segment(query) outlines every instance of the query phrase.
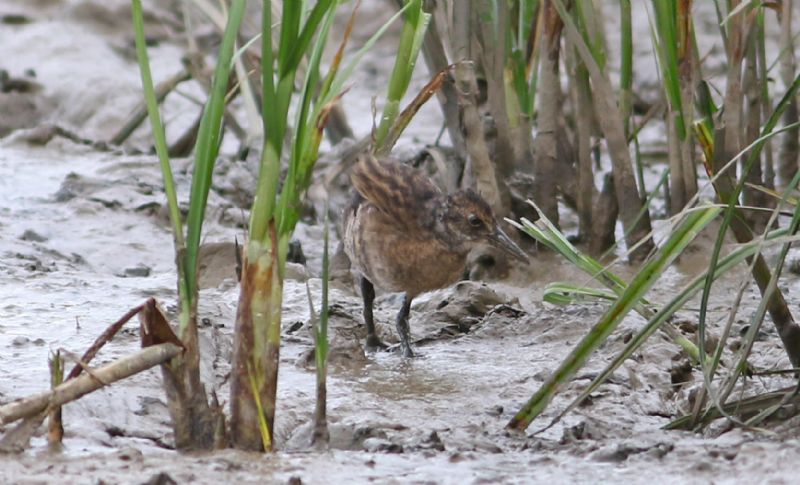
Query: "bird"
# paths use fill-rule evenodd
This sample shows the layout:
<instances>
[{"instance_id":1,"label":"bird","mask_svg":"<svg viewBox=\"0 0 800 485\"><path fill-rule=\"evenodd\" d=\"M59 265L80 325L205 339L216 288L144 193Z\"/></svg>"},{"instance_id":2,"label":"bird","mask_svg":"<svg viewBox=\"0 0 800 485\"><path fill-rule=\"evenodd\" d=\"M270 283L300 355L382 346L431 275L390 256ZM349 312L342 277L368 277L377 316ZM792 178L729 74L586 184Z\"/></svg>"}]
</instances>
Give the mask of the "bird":
<instances>
[{"instance_id":1,"label":"bird","mask_svg":"<svg viewBox=\"0 0 800 485\"><path fill-rule=\"evenodd\" d=\"M475 191L466 189L447 194L440 190L430 178L410 166L379 159L371 154L361 154L350 174L355 193L344 210L342 228L344 250L351 262L351 267L359 274L364 320L367 329L366 346L369 351L387 347L376 334L373 312L375 286L387 291L405 293L395 324L404 357L414 357L409 334L409 314L412 300L422 293L446 287L460 280L463 275L469 253L475 247L488 244L500 249L517 260L528 263L529 258L500 227L489 204Z\"/></svg>"}]
</instances>

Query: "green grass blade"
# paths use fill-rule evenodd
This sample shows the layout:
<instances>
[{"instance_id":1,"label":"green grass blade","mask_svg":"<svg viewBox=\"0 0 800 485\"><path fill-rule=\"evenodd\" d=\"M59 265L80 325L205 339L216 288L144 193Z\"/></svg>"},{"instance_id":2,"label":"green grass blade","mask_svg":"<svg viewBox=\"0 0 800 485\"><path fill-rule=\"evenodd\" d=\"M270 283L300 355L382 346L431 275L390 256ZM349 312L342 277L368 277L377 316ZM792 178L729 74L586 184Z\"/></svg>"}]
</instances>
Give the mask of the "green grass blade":
<instances>
[{"instance_id":1,"label":"green grass blade","mask_svg":"<svg viewBox=\"0 0 800 485\"><path fill-rule=\"evenodd\" d=\"M268 450L272 448L271 435L268 422L267 422L263 404L261 401L259 389L261 388L261 384L258 379L257 374L253 368L252 364L248 364L248 375L250 387L250 391L254 397L258 417L259 429L264 450Z\"/></svg>"},{"instance_id":2,"label":"green grass blade","mask_svg":"<svg viewBox=\"0 0 800 485\"><path fill-rule=\"evenodd\" d=\"M395 14L371 36L363 46L354 53L350 62L342 69L337 74L333 80L327 96L321 99L320 103L324 105L328 103L340 93L343 89L345 82L352 77L352 74L360 61L363 57L386 32L396 20L400 18L410 7L412 3L406 3L406 5Z\"/></svg>"},{"instance_id":3,"label":"green grass blade","mask_svg":"<svg viewBox=\"0 0 800 485\"><path fill-rule=\"evenodd\" d=\"M728 205L725 212L712 253L709 263L709 269L701 298L698 328L699 336L699 345L701 353L701 361L705 360L703 352L708 304L710 297L711 288L714 278L714 270L720 257L725 234L734 216L740 217L736 204L750 172L758 159L761 150L768 139L790 127L785 127L780 130L774 130L783 113L800 89L800 73L794 81L774 110L762 129L760 137L739 153L736 158L749 151L749 155L739 181L731 194L718 193L720 200ZM707 160L707 165L711 167L711 161Z\"/></svg>"},{"instance_id":4,"label":"green grass blade","mask_svg":"<svg viewBox=\"0 0 800 485\"><path fill-rule=\"evenodd\" d=\"M272 139L275 135L270 129L272 124L270 116L272 109L276 104L274 79L275 75L274 70L274 60L272 37L273 39L272 15L271 2L265 2L263 7L262 18L262 25L263 31L261 36L262 60L261 58L262 81L262 118L264 137ZM273 138L272 143L276 143Z\"/></svg>"},{"instance_id":5,"label":"green grass blade","mask_svg":"<svg viewBox=\"0 0 800 485\"><path fill-rule=\"evenodd\" d=\"M278 73L281 79L294 70L292 66L296 67L295 61L299 62L300 58L295 56L294 51L294 45L297 41L300 29L300 24L303 14L303 10L305 5L305 1L293 0L295 1L281 1L282 13L280 28L278 63L279 68ZM301 54L305 54L304 50Z\"/></svg>"},{"instance_id":6,"label":"green grass blade","mask_svg":"<svg viewBox=\"0 0 800 485\"><path fill-rule=\"evenodd\" d=\"M211 96L205 107L199 130L195 153L195 160L192 180L189 211L187 221L186 270L187 284L190 298L194 298L197 288L197 260L208 194L211 184L213 169L219 149L222 119L225 107L225 100L231 69L232 58L240 24L244 14L245 0L234 0L231 6L212 83Z\"/></svg>"},{"instance_id":7,"label":"green grass blade","mask_svg":"<svg viewBox=\"0 0 800 485\"><path fill-rule=\"evenodd\" d=\"M600 300L611 301L616 301L618 295L609 290L580 286L562 282L554 282L545 286L542 298L544 302L560 305L573 304L588 301Z\"/></svg>"},{"instance_id":8,"label":"green grass blade","mask_svg":"<svg viewBox=\"0 0 800 485\"><path fill-rule=\"evenodd\" d=\"M378 127L375 136L375 146L380 147L399 113L401 100L408 88L419 53L430 21L431 15L422 10L422 0L410 0L406 6L405 18L394 66L390 77L386 104Z\"/></svg>"},{"instance_id":9,"label":"green grass blade","mask_svg":"<svg viewBox=\"0 0 800 485\"><path fill-rule=\"evenodd\" d=\"M684 221L671 235L665 244L656 254L652 260L645 264L624 292L601 319L573 350L570 354L508 424L509 428L523 430L542 412L560 387L567 383L576 372L582 367L589 357L608 337L632 308L636 305L669 265L697 235L700 231L720 213L720 208L713 207L688 213Z\"/></svg>"},{"instance_id":10,"label":"green grass blade","mask_svg":"<svg viewBox=\"0 0 800 485\"><path fill-rule=\"evenodd\" d=\"M678 5L676 1L652 0L655 17L654 32L658 37L656 48L660 65L664 80L664 90L675 114L676 131L681 141L687 136L686 124L683 115L679 76L679 56L678 51L679 43L677 27L678 11Z\"/></svg>"},{"instance_id":11,"label":"green grass blade","mask_svg":"<svg viewBox=\"0 0 800 485\"><path fill-rule=\"evenodd\" d=\"M622 364L626 360L643 345L648 338L702 289L706 276L705 272L697 276L655 314L648 321L606 368L594 378L590 385L551 422L548 427L554 424L579 405L617 370ZM740 246L720 260L715 275L715 279L720 277L739 265L759 250L760 241L755 241ZM787 228L769 233L768 238L774 242L783 242L784 236L791 234Z\"/></svg>"},{"instance_id":12,"label":"green grass blade","mask_svg":"<svg viewBox=\"0 0 800 485\"><path fill-rule=\"evenodd\" d=\"M250 238L264 242L267 236L268 221L272 218L279 181L281 152L283 141L283 133L279 130L282 125L281 117L286 115L278 110L278 96L275 83L275 60L273 42L272 1L264 3L262 10L262 52L261 67L262 89L262 117L264 140L259 168L259 174L255 197L251 210L251 214L248 232Z\"/></svg>"},{"instance_id":13,"label":"green grass blade","mask_svg":"<svg viewBox=\"0 0 800 485\"><path fill-rule=\"evenodd\" d=\"M734 385L742 371L747 368L746 360L750 353L758 332L766 314L769 300L773 292L777 291L777 283L783 269L791 245L791 241L784 242L776 259L770 280L755 312L751 317L751 321L747 333L743 339L743 345L739 352L738 361L722 393L726 397L733 389ZM791 220L785 231L789 234L796 234L800 225L800 206L795 206ZM774 210L779 211L786 204L790 191L786 189L783 196ZM800 172L797 172L787 187L796 187L800 182Z\"/></svg>"},{"instance_id":14,"label":"green grass blade","mask_svg":"<svg viewBox=\"0 0 800 485\"><path fill-rule=\"evenodd\" d=\"M183 227L172 170L171 169L165 132L159 112L157 99L154 88L146 46L141 0L132 0L132 10L136 51L142 79L142 84L150 122L155 143L156 152L159 158L175 243L176 249L184 247ZM183 265L179 265L179 278L183 278Z\"/></svg>"},{"instance_id":15,"label":"green grass blade","mask_svg":"<svg viewBox=\"0 0 800 485\"><path fill-rule=\"evenodd\" d=\"M282 68L287 70L281 74L287 73L296 69L302 59L306 54L311 44L314 37L317 33L320 24L334 5L334 0L318 0L304 24L302 30L296 40L290 44L291 48L287 56L286 63Z\"/></svg>"},{"instance_id":16,"label":"green grass blade","mask_svg":"<svg viewBox=\"0 0 800 485\"><path fill-rule=\"evenodd\" d=\"M327 375L328 333L329 305L329 282L330 278L329 271L329 220L326 212L324 226L322 272L322 299L319 320L319 324L316 330L316 352L315 356L317 373L317 382L324 385Z\"/></svg>"},{"instance_id":17,"label":"green grass blade","mask_svg":"<svg viewBox=\"0 0 800 485\"><path fill-rule=\"evenodd\" d=\"M310 109L312 100L322 98L322 93L315 97L320 81L319 68L324 48L327 43L328 34L335 18L335 9L331 9L322 13L326 15L318 33L317 42L313 45L307 68L295 126L294 144L286 177L280 194L277 213L278 235L289 234L294 228L300 216L297 204L300 193L304 191L317 155L308 153L308 147L312 144L313 133L317 126L316 117L319 111ZM333 5L329 1L328 8Z\"/></svg>"}]
</instances>

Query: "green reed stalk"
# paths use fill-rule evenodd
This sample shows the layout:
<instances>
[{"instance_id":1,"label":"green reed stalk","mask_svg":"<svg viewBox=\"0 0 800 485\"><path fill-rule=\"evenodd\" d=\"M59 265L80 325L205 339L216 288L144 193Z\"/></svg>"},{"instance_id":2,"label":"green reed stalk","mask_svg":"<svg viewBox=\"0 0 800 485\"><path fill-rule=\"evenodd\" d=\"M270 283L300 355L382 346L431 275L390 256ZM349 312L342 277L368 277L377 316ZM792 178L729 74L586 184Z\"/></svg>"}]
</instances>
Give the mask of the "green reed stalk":
<instances>
[{"instance_id":1,"label":"green reed stalk","mask_svg":"<svg viewBox=\"0 0 800 485\"><path fill-rule=\"evenodd\" d=\"M322 276L322 297L320 315L315 324L315 350L316 388L317 392L312 443L320 445L325 444L329 441L329 433L327 423L327 369L328 347L329 291L329 281L330 277L329 270L329 219L326 212L325 219L323 243Z\"/></svg>"},{"instance_id":2,"label":"green reed stalk","mask_svg":"<svg viewBox=\"0 0 800 485\"><path fill-rule=\"evenodd\" d=\"M48 414L48 431L47 435L48 443L51 447L61 445L64 431L62 417L62 406L51 407ZM64 380L64 359L59 349L49 355L48 360L48 364L50 371L50 378L51 390L62 384Z\"/></svg>"},{"instance_id":3,"label":"green reed stalk","mask_svg":"<svg viewBox=\"0 0 800 485\"><path fill-rule=\"evenodd\" d=\"M357 5L344 32L342 41L324 77L320 71L321 61L340 0L318 0L308 12L304 11L305 2L284 2L278 44L273 46L273 24L271 2L263 8L262 29L262 106L265 137L255 198L250 217L248 239L244 247L243 268L234 342L234 366L231 390L231 434L234 447L253 450L270 449L274 444L274 424L280 351L282 294L288 243L300 217L301 199L309 185L330 111L343 93L344 85L362 56L411 4L407 5L378 30L353 57L350 63L340 70L345 47L353 27ZM299 93L294 92L300 64L303 58L307 60ZM289 107L292 103L297 107L291 132ZM285 159L287 163L286 176L281 180L281 162ZM289 152L284 155L284 140L289 137Z\"/></svg>"},{"instance_id":4,"label":"green reed stalk","mask_svg":"<svg viewBox=\"0 0 800 485\"><path fill-rule=\"evenodd\" d=\"M298 146L325 124L318 109L310 110L311 100L318 100L319 63L339 1L319 0L309 12L305 12L305 2L283 2L278 45L273 47L272 2L265 2L262 14L262 112L264 139L255 200L251 209L248 237L244 247L243 267L234 344L234 367L231 391L231 435L234 446L251 450L271 449L274 442L274 416L277 396L283 280L289 238L299 217L298 210L300 195L305 187L297 185L308 181L300 176L316 162L316 153L298 153ZM307 55L309 59L289 161L288 171L279 195L280 174L284 140L289 124L289 109L300 62Z\"/></svg>"},{"instance_id":5,"label":"green reed stalk","mask_svg":"<svg viewBox=\"0 0 800 485\"><path fill-rule=\"evenodd\" d=\"M425 36L432 15L423 11L422 0L411 0L406 3L404 23L393 69L390 78L386 102L381 119L375 134L375 142L376 152L378 152L400 112L400 104L408 88Z\"/></svg>"},{"instance_id":6,"label":"green reed stalk","mask_svg":"<svg viewBox=\"0 0 800 485\"><path fill-rule=\"evenodd\" d=\"M511 46L509 56L506 63L506 69L510 74L513 91L516 95L519 112L529 118L533 118L536 91L539 49L540 43L538 38L537 25L540 14L541 2L537 0L514 0L512 11L517 13L517 20L516 31L509 27L507 44Z\"/></svg>"},{"instance_id":7,"label":"green reed stalk","mask_svg":"<svg viewBox=\"0 0 800 485\"><path fill-rule=\"evenodd\" d=\"M177 448L211 448L214 441L214 417L209 407L204 388L200 379L197 321L197 261L204 217L213 169L218 153L221 136L221 124L236 38L245 8L245 0L232 0L220 48L209 99L204 108L195 150L195 158L185 236L167 149L166 140L158 109L146 48L141 0L132 0L132 8L136 47L147 107L156 147L160 162L173 230L178 278L178 291L180 303L179 324L179 336L185 347L185 352L164 367L165 382Z\"/></svg>"},{"instance_id":8,"label":"green reed stalk","mask_svg":"<svg viewBox=\"0 0 800 485\"><path fill-rule=\"evenodd\" d=\"M182 219L177 199L177 193L169 158L165 132L158 109L158 102L152 78L146 44L141 0L132 0L132 11L136 51L142 80L142 84L157 155L159 159L171 222L176 253L180 253L185 248ZM182 302L188 298L188 292L185 286L185 267L183 258L176 258L178 277L179 295Z\"/></svg>"},{"instance_id":9,"label":"green reed stalk","mask_svg":"<svg viewBox=\"0 0 800 485\"><path fill-rule=\"evenodd\" d=\"M681 140L687 135L686 122L683 116L678 67L679 69L679 58L678 27L677 23L678 15L678 1L669 1L652 0L655 19L653 27L656 38L656 49L663 79L664 90L669 103L675 114L675 131Z\"/></svg>"}]
</instances>

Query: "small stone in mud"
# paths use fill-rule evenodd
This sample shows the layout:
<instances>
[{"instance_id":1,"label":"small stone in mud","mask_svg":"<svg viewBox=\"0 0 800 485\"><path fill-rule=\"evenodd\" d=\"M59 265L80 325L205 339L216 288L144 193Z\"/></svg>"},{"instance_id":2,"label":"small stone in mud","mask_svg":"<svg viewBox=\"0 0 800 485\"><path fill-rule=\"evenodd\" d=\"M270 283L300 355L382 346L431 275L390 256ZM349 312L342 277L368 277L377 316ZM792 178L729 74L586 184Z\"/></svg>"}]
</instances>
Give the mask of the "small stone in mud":
<instances>
[{"instance_id":1,"label":"small stone in mud","mask_svg":"<svg viewBox=\"0 0 800 485\"><path fill-rule=\"evenodd\" d=\"M364 450L368 452L402 453L405 452L401 444L393 443L388 440L380 438L366 438L363 443Z\"/></svg>"},{"instance_id":2,"label":"small stone in mud","mask_svg":"<svg viewBox=\"0 0 800 485\"><path fill-rule=\"evenodd\" d=\"M764 341L769 339L769 334L763 330L759 329L757 332L755 340L758 341ZM748 333L751 325L747 324L742 326L739 330L739 335L744 338Z\"/></svg>"},{"instance_id":3,"label":"small stone in mud","mask_svg":"<svg viewBox=\"0 0 800 485\"><path fill-rule=\"evenodd\" d=\"M787 266L789 271L790 272L797 275L800 275L800 258L795 257L795 258L790 259Z\"/></svg>"},{"instance_id":4,"label":"small stone in mud","mask_svg":"<svg viewBox=\"0 0 800 485\"><path fill-rule=\"evenodd\" d=\"M591 422L583 421L575 425L564 429L559 443L563 445L583 440L596 440L602 438L604 433L600 430Z\"/></svg>"},{"instance_id":5,"label":"small stone in mud","mask_svg":"<svg viewBox=\"0 0 800 485\"><path fill-rule=\"evenodd\" d=\"M673 443L666 443L662 442L654 446L647 451L647 455L657 458L662 458L675 449Z\"/></svg>"},{"instance_id":6,"label":"small stone in mud","mask_svg":"<svg viewBox=\"0 0 800 485\"><path fill-rule=\"evenodd\" d=\"M421 444L421 448L426 449L440 451L445 451L445 446L441 439L436 431L432 431Z\"/></svg>"},{"instance_id":7,"label":"small stone in mud","mask_svg":"<svg viewBox=\"0 0 800 485\"><path fill-rule=\"evenodd\" d=\"M31 342L29 338L25 336L16 336L12 341L12 345L18 347L23 346Z\"/></svg>"},{"instance_id":8,"label":"small stone in mud","mask_svg":"<svg viewBox=\"0 0 800 485\"><path fill-rule=\"evenodd\" d=\"M47 266L35 257L30 257L18 254L17 257L21 259L28 259L33 260L24 266L28 271L35 272L50 272L54 269L52 263L50 267Z\"/></svg>"},{"instance_id":9,"label":"small stone in mud","mask_svg":"<svg viewBox=\"0 0 800 485\"><path fill-rule=\"evenodd\" d=\"M291 334L302 328L304 324L303 323L302 321L293 321L286 330L286 333Z\"/></svg>"},{"instance_id":10,"label":"small stone in mud","mask_svg":"<svg viewBox=\"0 0 800 485\"><path fill-rule=\"evenodd\" d=\"M23 233L18 239L25 241L38 242L44 242L48 240L48 238L42 235L31 229L26 229Z\"/></svg>"},{"instance_id":11,"label":"small stone in mud","mask_svg":"<svg viewBox=\"0 0 800 485\"><path fill-rule=\"evenodd\" d=\"M303 484L302 479L298 476L291 476L287 482L287 485L301 485Z\"/></svg>"},{"instance_id":12,"label":"small stone in mud","mask_svg":"<svg viewBox=\"0 0 800 485\"><path fill-rule=\"evenodd\" d=\"M8 25L20 25L27 24L32 22L31 18L23 14L12 13L0 16L0 23Z\"/></svg>"},{"instance_id":13,"label":"small stone in mud","mask_svg":"<svg viewBox=\"0 0 800 485\"><path fill-rule=\"evenodd\" d=\"M695 463L688 469L699 472L708 472L713 471L713 466L709 461L702 460Z\"/></svg>"},{"instance_id":14,"label":"small stone in mud","mask_svg":"<svg viewBox=\"0 0 800 485\"><path fill-rule=\"evenodd\" d=\"M165 472L161 472L153 476L146 481L141 484L143 485L177 485L177 483L170 475Z\"/></svg>"},{"instance_id":15,"label":"small stone in mud","mask_svg":"<svg viewBox=\"0 0 800 485\"><path fill-rule=\"evenodd\" d=\"M685 360L673 366L670 370L670 377L672 385L676 387L679 387L692 380L692 364L690 360Z\"/></svg>"},{"instance_id":16,"label":"small stone in mud","mask_svg":"<svg viewBox=\"0 0 800 485\"><path fill-rule=\"evenodd\" d=\"M455 452L449 456L448 461L451 463L458 463L463 461L468 457L466 457L460 452Z\"/></svg>"},{"instance_id":17,"label":"small stone in mud","mask_svg":"<svg viewBox=\"0 0 800 485\"><path fill-rule=\"evenodd\" d=\"M119 450L116 454L117 458L122 461L141 461L143 457L142 451L133 447L127 447ZM120 429L120 433L115 436L124 436Z\"/></svg>"},{"instance_id":18,"label":"small stone in mud","mask_svg":"<svg viewBox=\"0 0 800 485\"><path fill-rule=\"evenodd\" d=\"M590 457L593 461L606 462L624 462L632 454L638 451L626 445L614 445L602 448L592 453Z\"/></svg>"},{"instance_id":19,"label":"small stone in mud","mask_svg":"<svg viewBox=\"0 0 800 485\"><path fill-rule=\"evenodd\" d=\"M127 277L146 277L150 276L151 272L151 268L145 265L140 264L136 266L127 268L124 271L124 275Z\"/></svg>"},{"instance_id":20,"label":"small stone in mud","mask_svg":"<svg viewBox=\"0 0 800 485\"><path fill-rule=\"evenodd\" d=\"M288 249L287 260L289 262L300 264L306 264L306 258L303 252L302 246L299 240L293 238L289 243Z\"/></svg>"},{"instance_id":21,"label":"small stone in mud","mask_svg":"<svg viewBox=\"0 0 800 485\"><path fill-rule=\"evenodd\" d=\"M492 416L501 416L504 410L503 406L501 405L496 405L491 407L487 410L487 414L488 414Z\"/></svg>"},{"instance_id":22,"label":"small stone in mud","mask_svg":"<svg viewBox=\"0 0 800 485\"><path fill-rule=\"evenodd\" d=\"M696 333L698 329L698 325L695 321L687 319L682 319L673 323L674 327L675 326L684 333L688 334L692 334Z\"/></svg>"},{"instance_id":23,"label":"small stone in mud","mask_svg":"<svg viewBox=\"0 0 800 485\"><path fill-rule=\"evenodd\" d=\"M285 279L295 281L304 282L308 280L308 273L303 265L291 262L287 262L285 270Z\"/></svg>"}]
</instances>

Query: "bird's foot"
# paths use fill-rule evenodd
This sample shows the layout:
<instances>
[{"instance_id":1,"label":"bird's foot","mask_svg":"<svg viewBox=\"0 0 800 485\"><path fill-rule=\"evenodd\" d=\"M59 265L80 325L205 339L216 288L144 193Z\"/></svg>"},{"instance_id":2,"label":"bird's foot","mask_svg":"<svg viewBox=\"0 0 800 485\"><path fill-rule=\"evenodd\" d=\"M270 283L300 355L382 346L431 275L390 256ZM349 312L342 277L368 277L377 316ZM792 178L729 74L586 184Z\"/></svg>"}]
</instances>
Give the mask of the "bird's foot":
<instances>
[{"instance_id":1,"label":"bird's foot","mask_svg":"<svg viewBox=\"0 0 800 485\"><path fill-rule=\"evenodd\" d=\"M377 335L372 334L367 336L366 343L366 351L373 352L381 350L388 350L388 345L381 341Z\"/></svg>"},{"instance_id":2,"label":"bird's foot","mask_svg":"<svg viewBox=\"0 0 800 485\"><path fill-rule=\"evenodd\" d=\"M401 342L402 343L395 344L386 349L390 352L401 352L404 358L414 358L419 355L413 351L411 345L405 345Z\"/></svg>"},{"instance_id":3,"label":"bird's foot","mask_svg":"<svg viewBox=\"0 0 800 485\"><path fill-rule=\"evenodd\" d=\"M416 356L412 349L410 345L402 345L401 343L401 347L403 354L404 358L413 358Z\"/></svg>"}]
</instances>

